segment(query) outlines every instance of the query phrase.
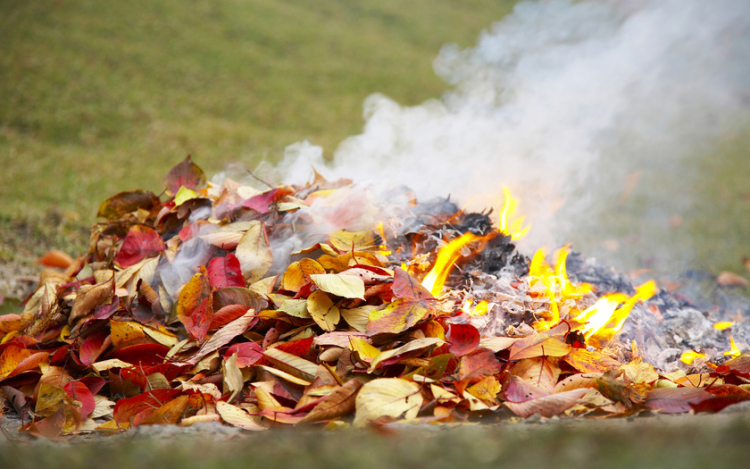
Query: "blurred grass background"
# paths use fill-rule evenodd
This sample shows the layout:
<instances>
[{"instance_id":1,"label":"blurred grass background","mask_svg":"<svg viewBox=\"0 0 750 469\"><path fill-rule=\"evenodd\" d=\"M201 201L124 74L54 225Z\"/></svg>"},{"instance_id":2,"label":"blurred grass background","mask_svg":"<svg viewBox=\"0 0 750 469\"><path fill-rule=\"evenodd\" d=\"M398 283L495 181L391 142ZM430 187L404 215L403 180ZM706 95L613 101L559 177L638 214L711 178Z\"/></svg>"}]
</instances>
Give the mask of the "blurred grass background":
<instances>
[{"instance_id":1,"label":"blurred grass background","mask_svg":"<svg viewBox=\"0 0 750 469\"><path fill-rule=\"evenodd\" d=\"M56 246L72 254L83 250L99 203L118 191L142 188L160 192L167 170L190 154L209 175L238 160L251 169L262 160L277 161L286 145L306 139L323 146L329 156L338 142L362 129L362 100L372 92L382 92L409 106L440 95L447 87L433 73L432 60L445 42L454 42L464 47L472 45L479 32L511 10L514 0L418 0L407 2L392 0L345 2L339 0L293 1L265 0L241 1L165 0L128 2L9 0L0 2L0 236L0 262L16 271L33 272L35 257Z\"/></svg>"},{"instance_id":2,"label":"blurred grass background","mask_svg":"<svg viewBox=\"0 0 750 469\"><path fill-rule=\"evenodd\" d=\"M415 0L408 2L393 0L346 2L339 0L227 0L219 3L200 0L138 0L129 2L4 0L0 8L0 271L35 273L34 258L55 246L73 254L82 251L100 201L120 191L141 188L160 191L166 171L189 154L209 175L238 160L251 169L262 160L277 161L286 145L305 139L322 146L329 157L339 141L362 130L362 102L370 93L381 92L408 106L439 96L448 88L433 72L432 61L444 43L473 46L480 32L511 10L514 0ZM657 246L678 245L696 267L745 273L742 257L750 254L750 165L744 163L750 151L750 130L728 136L716 147L693 158L700 171L710 175L693 188L700 201L679 219L660 218L647 228L658 234ZM575 246L623 269L648 267L659 254L652 237L642 237L631 219L639 220L638 192L615 213L597 215L598 224L582 232ZM661 174L654 175L660 180L641 182L642 187L663 185ZM615 236L620 253L608 253ZM671 202L666 189L664 214Z\"/></svg>"}]
</instances>

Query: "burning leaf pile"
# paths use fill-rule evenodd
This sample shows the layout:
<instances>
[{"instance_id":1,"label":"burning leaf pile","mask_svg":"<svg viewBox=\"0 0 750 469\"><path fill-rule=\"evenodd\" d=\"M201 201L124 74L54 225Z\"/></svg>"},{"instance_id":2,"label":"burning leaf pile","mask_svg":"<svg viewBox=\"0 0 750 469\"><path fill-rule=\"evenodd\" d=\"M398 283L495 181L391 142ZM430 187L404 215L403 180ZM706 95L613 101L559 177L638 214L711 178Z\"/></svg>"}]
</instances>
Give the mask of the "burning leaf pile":
<instances>
[{"instance_id":1,"label":"burning leaf pile","mask_svg":"<svg viewBox=\"0 0 750 469\"><path fill-rule=\"evenodd\" d=\"M431 423L499 420L534 416L610 417L652 412L670 413L715 411L750 398L750 355L738 354L718 366L696 351L683 355L683 369L661 373L643 358L636 342L617 335L632 310L659 309L655 283L607 291L601 285L570 280L566 268L567 249L559 250L555 267L548 264L542 250L530 259L516 252L512 241L524 234L523 220L511 220L513 200L508 192L496 229L488 213L465 213L448 201L419 204L406 189L391 194L405 202L387 216L372 203L372 194L345 181L329 182L320 177L303 186L282 185L261 191L228 179L217 185L208 183L202 171L188 158L169 171L162 196L141 190L119 193L102 204L98 215L107 221L93 226L88 253L75 260L54 251L41 260L48 266L21 314L0 316L0 400L21 415L24 429L33 435L53 437L91 431L117 432L140 425L221 422L258 432L277 425L364 426L400 421Z\"/></svg>"}]
</instances>

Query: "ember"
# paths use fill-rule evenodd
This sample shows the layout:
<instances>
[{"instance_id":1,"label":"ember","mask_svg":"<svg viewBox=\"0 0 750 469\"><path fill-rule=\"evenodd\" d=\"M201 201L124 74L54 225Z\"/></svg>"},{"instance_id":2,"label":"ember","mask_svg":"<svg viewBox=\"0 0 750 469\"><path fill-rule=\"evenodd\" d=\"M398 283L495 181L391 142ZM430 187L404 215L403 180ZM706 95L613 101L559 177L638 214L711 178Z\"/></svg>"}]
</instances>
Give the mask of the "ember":
<instances>
[{"instance_id":1,"label":"ember","mask_svg":"<svg viewBox=\"0 0 750 469\"><path fill-rule=\"evenodd\" d=\"M668 316L676 299L659 290L652 280L636 288L615 274L601 276L597 266L561 248L554 269L541 249L530 259L518 253L512 242L527 231L521 218L509 222L515 203L507 189L498 228L493 228L489 213L466 213L449 202L419 203L406 191L403 206L385 212L371 192L344 181L329 182L318 176L309 185L278 186L262 192L229 179L218 185L208 183L202 171L188 158L168 173L164 197L143 190L119 193L102 204L98 215L107 220L93 227L87 255L46 270L22 313L0 317L0 382L5 400L24 418L23 429L34 435L51 437L90 431L116 432L139 425L220 421L249 430L264 430L275 425L364 426L402 420L425 423L494 420L531 416L612 417L654 412L669 413L715 411L750 398L750 355L741 354L731 335L727 361L718 350L681 350L681 357L665 358L654 329L657 315ZM734 326L722 321L710 329L716 333ZM569 277L568 259L576 266Z\"/></svg>"}]
</instances>

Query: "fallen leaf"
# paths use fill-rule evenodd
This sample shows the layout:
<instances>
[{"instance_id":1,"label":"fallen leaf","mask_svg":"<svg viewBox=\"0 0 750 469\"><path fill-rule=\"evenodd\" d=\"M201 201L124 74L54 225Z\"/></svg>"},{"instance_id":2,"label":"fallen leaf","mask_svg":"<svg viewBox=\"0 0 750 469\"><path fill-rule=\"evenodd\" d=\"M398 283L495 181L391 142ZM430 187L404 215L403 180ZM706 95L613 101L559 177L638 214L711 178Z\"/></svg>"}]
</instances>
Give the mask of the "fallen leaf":
<instances>
[{"instance_id":1,"label":"fallen leaf","mask_svg":"<svg viewBox=\"0 0 750 469\"><path fill-rule=\"evenodd\" d=\"M339 230L329 234L329 244L342 252L349 252L353 250L357 251L377 248L380 243L380 239L373 231L351 232L343 230Z\"/></svg>"},{"instance_id":2,"label":"fallen leaf","mask_svg":"<svg viewBox=\"0 0 750 469\"><path fill-rule=\"evenodd\" d=\"M577 401L589 392L589 389L574 389L574 390L557 393L519 403L505 402L504 405L521 418L527 418L538 413L541 417L550 418L563 412L576 404Z\"/></svg>"},{"instance_id":3,"label":"fallen leaf","mask_svg":"<svg viewBox=\"0 0 750 469\"><path fill-rule=\"evenodd\" d=\"M217 350L227 344L237 336L244 333L247 329L250 323L255 320L255 312L249 309L244 315L226 325L217 331L203 344L199 350L187 363L194 365L203 357Z\"/></svg>"},{"instance_id":4,"label":"fallen leaf","mask_svg":"<svg viewBox=\"0 0 750 469\"><path fill-rule=\"evenodd\" d=\"M407 353L444 343L444 341L438 338L423 338L414 340L402 346L395 349L380 352L373 360L370 367L370 371L375 370L381 363L386 362L395 357L399 357Z\"/></svg>"},{"instance_id":5,"label":"fallen leaf","mask_svg":"<svg viewBox=\"0 0 750 469\"><path fill-rule=\"evenodd\" d=\"M448 351L458 356L463 356L469 354L478 348L480 341L480 335L478 330L471 324L449 324L448 329L447 341L450 345Z\"/></svg>"},{"instance_id":6,"label":"fallen leaf","mask_svg":"<svg viewBox=\"0 0 750 469\"><path fill-rule=\"evenodd\" d=\"M263 351L265 357L271 361L276 367L290 374L311 382L315 377L318 368L316 364L290 353L274 348Z\"/></svg>"},{"instance_id":7,"label":"fallen leaf","mask_svg":"<svg viewBox=\"0 0 750 469\"><path fill-rule=\"evenodd\" d=\"M362 427L371 422L387 417L394 419L402 418L408 420L416 418L423 401L419 384L398 378L381 378L364 384L356 397L356 411L353 426Z\"/></svg>"},{"instance_id":8,"label":"fallen leaf","mask_svg":"<svg viewBox=\"0 0 750 469\"><path fill-rule=\"evenodd\" d=\"M261 222L256 220L249 228L240 240L235 250L235 255L240 263L242 273L246 282L250 284L260 280L268 271L273 263L273 255L263 226Z\"/></svg>"},{"instance_id":9,"label":"fallen leaf","mask_svg":"<svg viewBox=\"0 0 750 469\"><path fill-rule=\"evenodd\" d=\"M68 268L74 261L74 259L63 251L55 250L49 251L39 258L38 258L36 262L41 265L48 267L52 267L64 269Z\"/></svg>"},{"instance_id":10,"label":"fallen leaf","mask_svg":"<svg viewBox=\"0 0 750 469\"><path fill-rule=\"evenodd\" d=\"M181 395L167 402L149 414L149 416L143 421L138 424L142 425L157 425L176 424L180 420L188 406L190 397L186 395Z\"/></svg>"},{"instance_id":11,"label":"fallen leaf","mask_svg":"<svg viewBox=\"0 0 750 469\"><path fill-rule=\"evenodd\" d=\"M259 431L266 430L266 428L260 424L257 418L253 418L246 412L240 408L222 401L218 401L216 404L216 409L222 420L229 424L246 430L255 431Z\"/></svg>"},{"instance_id":12,"label":"fallen leaf","mask_svg":"<svg viewBox=\"0 0 750 469\"><path fill-rule=\"evenodd\" d=\"M152 257L160 253L165 249L165 245L160 235L154 229L144 225L136 225L131 227L120 248L115 258L116 262L123 268L129 267L138 263L144 259Z\"/></svg>"},{"instance_id":13,"label":"fallen leaf","mask_svg":"<svg viewBox=\"0 0 750 469\"><path fill-rule=\"evenodd\" d=\"M585 349L578 348L574 348L562 359L577 370L586 373L602 373L619 368L622 364L609 356L598 352L591 352Z\"/></svg>"},{"instance_id":14,"label":"fallen leaf","mask_svg":"<svg viewBox=\"0 0 750 469\"><path fill-rule=\"evenodd\" d=\"M471 354L461 358L459 369L459 379L477 382L485 377L494 375L502 369L502 365L491 350L479 349Z\"/></svg>"},{"instance_id":15,"label":"fallen leaf","mask_svg":"<svg viewBox=\"0 0 750 469\"><path fill-rule=\"evenodd\" d=\"M120 218L124 215L135 211L139 209L144 209L149 211L159 204L158 198L150 191L139 190L131 191L121 192L103 202L100 206L96 217L106 218L110 220L116 220Z\"/></svg>"},{"instance_id":16,"label":"fallen leaf","mask_svg":"<svg viewBox=\"0 0 750 469\"><path fill-rule=\"evenodd\" d=\"M679 387L681 388L659 388L655 389L649 393L645 401L645 406L656 412L663 413L683 413L691 410L691 404L696 404L712 397L712 395L704 390L699 388Z\"/></svg>"},{"instance_id":17,"label":"fallen leaf","mask_svg":"<svg viewBox=\"0 0 750 469\"><path fill-rule=\"evenodd\" d=\"M429 315L430 311L425 301L412 301L399 299L386 305L381 309L372 311L367 326L366 332L370 337L378 334L389 333L393 334L403 332L412 327Z\"/></svg>"},{"instance_id":18,"label":"fallen leaf","mask_svg":"<svg viewBox=\"0 0 750 469\"><path fill-rule=\"evenodd\" d=\"M299 423L317 422L342 417L350 414L355 411L356 406L355 401L358 392L362 386L356 379L352 379L329 394L320 401Z\"/></svg>"},{"instance_id":19,"label":"fallen leaf","mask_svg":"<svg viewBox=\"0 0 750 469\"><path fill-rule=\"evenodd\" d=\"M405 299L415 300L434 299L434 296L418 281L412 276L402 269L398 267L394 269L394 279L391 287L395 297Z\"/></svg>"},{"instance_id":20,"label":"fallen leaf","mask_svg":"<svg viewBox=\"0 0 750 469\"><path fill-rule=\"evenodd\" d=\"M208 276L211 286L217 289L225 287L244 287L245 285L241 269L240 262L234 254L229 253L224 257L218 257L213 259L209 262L207 270Z\"/></svg>"},{"instance_id":21,"label":"fallen leaf","mask_svg":"<svg viewBox=\"0 0 750 469\"><path fill-rule=\"evenodd\" d=\"M205 175L201 168L191 161L191 157L188 155L185 160L174 166L167 175L165 184L167 193L171 195L176 195L181 187L196 191L207 187L207 180Z\"/></svg>"},{"instance_id":22,"label":"fallen leaf","mask_svg":"<svg viewBox=\"0 0 750 469\"><path fill-rule=\"evenodd\" d=\"M340 313L338 308L326 293L319 290L312 293L307 299L307 310L314 321L325 331L334 331L340 319Z\"/></svg>"},{"instance_id":23,"label":"fallen leaf","mask_svg":"<svg viewBox=\"0 0 750 469\"><path fill-rule=\"evenodd\" d=\"M750 286L750 281L743 277L737 274L730 272L720 272L716 280L716 283L721 286L736 287L734 286L745 287Z\"/></svg>"},{"instance_id":24,"label":"fallen leaf","mask_svg":"<svg viewBox=\"0 0 750 469\"><path fill-rule=\"evenodd\" d=\"M310 277L311 281L322 291L344 298L355 298L364 299L365 288L363 280L358 277L342 274L312 274Z\"/></svg>"}]
</instances>

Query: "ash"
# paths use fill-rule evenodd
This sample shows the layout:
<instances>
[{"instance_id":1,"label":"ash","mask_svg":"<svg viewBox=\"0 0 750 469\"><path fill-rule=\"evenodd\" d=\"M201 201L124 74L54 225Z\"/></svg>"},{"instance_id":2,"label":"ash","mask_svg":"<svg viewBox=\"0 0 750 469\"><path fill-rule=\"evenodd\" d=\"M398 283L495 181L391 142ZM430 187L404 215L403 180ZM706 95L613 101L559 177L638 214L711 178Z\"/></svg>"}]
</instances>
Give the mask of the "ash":
<instances>
[{"instance_id":1,"label":"ash","mask_svg":"<svg viewBox=\"0 0 750 469\"><path fill-rule=\"evenodd\" d=\"M689 373L704 369L706 362L720 363L729 358L722 353L730 349L730 335L741 350L750 349L750 323L742 319L750 316L750 297L745 287L722 287L717 284L715 275L705 272L688 271L663 283L680 286L670 292L663 289L649 300L634 307L619 334L599 350L623 361L632 360L632 341L636 342L641 357L658 369L669 372L679 368ZM529 274L529 258L517 252L509 236L500 235L493 238L478 252L467 251L455 267L446 285L450 288L449 297L459 306L467 299L489 302L490 307L486 315L459 314L453 318L454 322L471 322L484 337L501 336L526 336L534 333L533 322L550 317L548 299L531 285ZM434 254L445 241L468 231L478 235L485 235L493 229L488 213L462 213L446 201L432 203L417 212L409 226L401 234L400 252L404 260L424 255L427 265L434 261ZM593 292L578 300L569 300L559 305L561 318L565 318L573 307L582 310L592 305L603 295L618 292L633 296L635 287L628 275L598 263L580 253L573 252L568 256L567 269L571 283L590 283L594 288ZM681 354L689 350L705 353L706 357L688 365L680 361ZM735 321L730 330L718 331L712 325L721 321ZM440 215L432 214L426 215L437 207Z\"/></svg>"}]
</instances>

